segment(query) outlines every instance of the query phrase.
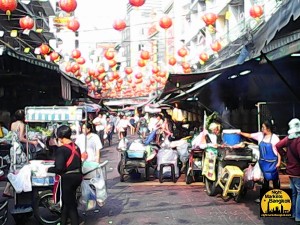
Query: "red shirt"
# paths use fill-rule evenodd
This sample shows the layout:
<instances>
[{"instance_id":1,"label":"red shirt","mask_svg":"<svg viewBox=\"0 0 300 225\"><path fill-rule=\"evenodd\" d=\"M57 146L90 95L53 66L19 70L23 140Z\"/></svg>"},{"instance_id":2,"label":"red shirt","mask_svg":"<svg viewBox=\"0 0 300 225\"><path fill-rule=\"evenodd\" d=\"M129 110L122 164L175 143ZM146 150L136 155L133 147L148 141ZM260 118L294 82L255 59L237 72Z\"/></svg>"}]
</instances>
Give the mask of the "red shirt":
<instances>
[{"instance_id":1,"label":"red shirt","mask_svg":"<svg viewBox=\"0 0 300 225\"><path fill-rule=\"evenodd\" d=\"M281 156L285 156L286 154L287 160L286 171L288 175L295 176L299 176L300 178L300 137L293 139L288 139L288 137L286 137L276 144L276 147L278 151ZM286 148L286 152L284 149L282 148Z\"/></svg>"}]
</instances>

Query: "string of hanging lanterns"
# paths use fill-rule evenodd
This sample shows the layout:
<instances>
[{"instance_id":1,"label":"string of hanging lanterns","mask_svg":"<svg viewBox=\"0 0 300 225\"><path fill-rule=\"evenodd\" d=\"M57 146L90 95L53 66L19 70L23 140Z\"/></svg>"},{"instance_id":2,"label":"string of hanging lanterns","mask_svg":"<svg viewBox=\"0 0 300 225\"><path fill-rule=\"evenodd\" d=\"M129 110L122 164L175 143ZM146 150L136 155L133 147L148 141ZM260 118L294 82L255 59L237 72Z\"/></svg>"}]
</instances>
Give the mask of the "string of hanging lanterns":
<instances>
[{"instance_id":1,"label":"string of hanging lanterns","mask_svg":"<svg viewBox=\"0 0 300 225\"><path fill-rule=\"evenodd\" d=\"M127 96L146 93L157 88L163 87L167 81L167 71L154 64L149 64L152 56L150 52L145 50L141 50L140 56L137 60L137 65L142 71L135 71L130 67L125 67L120 74L116 69L117 63L115 49L106 49L103 54L107 68L102 65L92 68L84 69L85 59L82 57L79 49L74 49L71 54L70 62L66 62L65 68L65 72L74 74L75 78L82 79L82 73L86 74L84 80L90 89L89 92L97 92L93 93L99 96L110 90L113 96L117 96L117 92L121 92ZM182 58L178 63L174 56L168 56L165 63L171 66L180 65L184 73L191 73L191 64L184 59L189 53L187 46L183 46L177 51L177 55ZM51 50L47 43L42 43L39 47L39 54L48 58L55 63L59 63L60 59L59 53ZM77 9L77 0L59 0L59 6L64 12L71 13ZM211 12L207 12L201 17L206 26L214 29L216 23L218 19L218 15ZM0 9L10 15L17 7L17 0L8 0L4 1L0 1ZM34 28L35 24L35 20L27 15L19 19L20 28L24 30L30 30ZM158 26L166 31L173 26L172 18L168 15L163 15L158 21ZM261 18L264 12L262 6L258 5L253 5L249 12L250 16L255 19ZM127 26L125 19L116 19L111 27L117 31L124 31ZM66 27L75 33L80 27L80 23L76 18L72 18L68 22ZM210 45L212 52L217 53L223 48L222 44L220 40L215 40ZM145 5L145 0L129 0L128 3L132 6L137 8ZM210 58L208 52L201 52L198 56L201 64L206 63ZM153 74L149 77L144 73L150 69ZM123 72L126 76L120 75ZM106 93L106 97L111 95Z\"/></svg>"}]
</instances>

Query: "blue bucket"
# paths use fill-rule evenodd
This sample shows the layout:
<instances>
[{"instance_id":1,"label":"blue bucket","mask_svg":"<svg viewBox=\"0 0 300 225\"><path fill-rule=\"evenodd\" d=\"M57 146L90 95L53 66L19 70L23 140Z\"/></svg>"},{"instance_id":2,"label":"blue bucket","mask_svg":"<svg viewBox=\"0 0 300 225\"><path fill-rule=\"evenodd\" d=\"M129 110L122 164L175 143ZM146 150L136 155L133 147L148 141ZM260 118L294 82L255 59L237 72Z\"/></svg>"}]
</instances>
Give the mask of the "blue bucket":
<instances>
[{"instance_id":1,"label":"blue bucket","mask_svg":"<svg viewBox=\"0 0 300 225\"><path fill-rule=\"evenodd\" d=\"M236 129L229 129L227 130L223 130L223 143L227 145L232 146L240 143L241 141L241 135L237 133L241 132L240 130Z\"/></svg>"}]
</instances>

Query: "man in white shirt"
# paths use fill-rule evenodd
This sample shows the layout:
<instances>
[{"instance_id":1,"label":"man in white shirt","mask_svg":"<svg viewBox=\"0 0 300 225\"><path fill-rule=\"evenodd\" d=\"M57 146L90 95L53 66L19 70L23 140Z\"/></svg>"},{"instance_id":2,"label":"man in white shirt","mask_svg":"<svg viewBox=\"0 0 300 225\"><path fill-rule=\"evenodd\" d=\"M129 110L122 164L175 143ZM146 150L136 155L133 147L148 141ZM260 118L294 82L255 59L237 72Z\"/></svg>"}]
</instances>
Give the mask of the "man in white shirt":
<instances>
[{"instance_id":1,"label":"man in white shirt","mask_svg":"<svg viewBox=\"0 0 300 225\"><path fill-rule=\"evenodd\" d=\"M96 131L100 138L102 144L103 142L104 144L104 130L106 126L106 116L105 116L100 113L99 113L97 117L93 120L93 123L95 126Z\"/></svg>"}]
</instances>

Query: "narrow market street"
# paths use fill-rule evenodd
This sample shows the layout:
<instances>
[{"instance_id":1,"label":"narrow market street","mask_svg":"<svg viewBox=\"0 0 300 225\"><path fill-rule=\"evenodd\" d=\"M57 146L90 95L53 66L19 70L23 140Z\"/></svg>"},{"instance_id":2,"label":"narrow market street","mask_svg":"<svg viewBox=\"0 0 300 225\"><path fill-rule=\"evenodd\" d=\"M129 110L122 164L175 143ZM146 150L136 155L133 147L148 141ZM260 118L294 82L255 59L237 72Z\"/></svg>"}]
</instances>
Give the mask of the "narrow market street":
<instances>
[{"instance_id":1,"label":"narrow market street","mask_svg":"<svg viewBox=\"0 0 300 225\"><path fill-rule=\"evenodd\" d=\"M169 181L159 183L158 179L153 178L148 181L144 181L143 179L133 178L126 179L125 182L120 182L119 175L116 168L119 161L119 153L116 149L117 143L116 135L114 135L113 144L109 147L105 143L105 147L102 151L102 160L108 159L107 172L107 176L108 198L106 203L100 210L100 212L89 212L82 216L86 225L105 225L109 224L120 225L133 225L156 224L163 225L167 224L172 225L186 224L195 225L236 225L269 225L273 224L280 225L290 225L295 224L290 218L261 218L259 215L259 205L253 201L259 196L259 191L249 191L239 204L232 200L225 202L219 197L209 197L205 192L204 183L198 182L186 185L182 175L175 184ZM38 224L32 216L26 224ZM10 214L9 219L7 224L11 225L15 223ZM6 182L1 182L1 189L2 191ZM13 204L13 200L10 200L10 209ZM132 141L136 136L129 136Z\"/></svg>"}]
</instances>

